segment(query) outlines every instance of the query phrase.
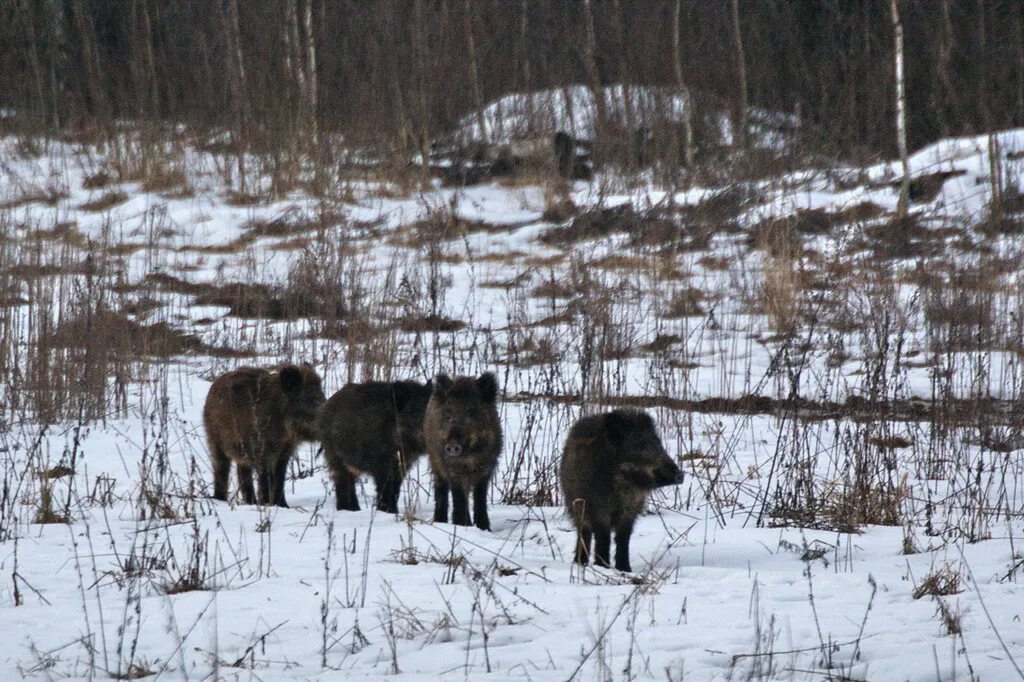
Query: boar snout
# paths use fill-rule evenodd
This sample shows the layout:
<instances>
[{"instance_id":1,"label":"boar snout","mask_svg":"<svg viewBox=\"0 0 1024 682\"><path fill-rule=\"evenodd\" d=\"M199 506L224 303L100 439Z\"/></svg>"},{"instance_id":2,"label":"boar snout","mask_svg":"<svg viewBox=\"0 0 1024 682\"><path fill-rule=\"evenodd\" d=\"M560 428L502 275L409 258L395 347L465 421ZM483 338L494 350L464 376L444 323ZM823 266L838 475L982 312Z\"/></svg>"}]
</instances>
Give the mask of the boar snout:
<instances>
[{"instance_id":1,"label":"boar snout","mask_svg":"<svg viewBox=\"0 0 1024 682\"><path fill-rule=\"evenodd\" d=\"M660 487L679 484L683 482L684 478L684 472L673 462L669 461L664 463L655 470L654 475L655 483L656 487Z\"/></svg>"},{"instance_id":2,"label":"boar snout","mask_svg":"<svg viewBox=\"0 0 1024 682\"><path fill-rule=\"evenodd\" d=\"M449 441L444 445L444 453L446 458L456 458L462 455L463 449L462 445L459 442Z\"/></svg>"}]
</instances>

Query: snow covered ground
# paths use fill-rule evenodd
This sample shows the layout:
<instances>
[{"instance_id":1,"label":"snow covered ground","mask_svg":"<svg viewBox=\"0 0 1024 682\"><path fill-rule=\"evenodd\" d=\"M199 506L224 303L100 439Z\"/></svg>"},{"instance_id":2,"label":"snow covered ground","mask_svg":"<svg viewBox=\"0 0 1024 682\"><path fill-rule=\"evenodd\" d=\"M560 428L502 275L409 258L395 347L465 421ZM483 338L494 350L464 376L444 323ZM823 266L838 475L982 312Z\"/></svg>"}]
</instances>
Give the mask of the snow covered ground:
<instances>
[{"instance_id":1,"label":"snow covered ground","mask_svg":"<svg viewBox=\"0 0 1024 682\"><path fill-rule=\"evenodd\" d=\"M828 168L722 188L609 192L605 177L572 186L567 197L594 225L552 214L549 188L509 183L403 194L363 179L352 180L343 199L320 201L298 191L269 203L239 202L225 191L225 161L190 149L179 152L185 184L148 190L139 179L84 189L113 156L55 143L33 158L9 138L0 151L0 270L2 361L0 540L0 678L134 677L260 679L491 677L498 679L1013 679L1024 664L1024 596L1020 582L1024 468L1016 404L1022 387L1020 235L973 229L988 216L993 149L1005 159L1007 206L1019 197L1024 130L937 143L914 154L913 176L960 172L915 196L915 228L894 237L898 167ZM506 449L491 491L493 532L432 523L428 465L423 461L403 487L401 516L333 511L333 493L314 447L305 446L292 466L288 510L212 502L200 413L211 376L239 364L276 364L285 360L313 362L329 394L351 380L497 372ZM634 575L570 565L575 533L560 507L556 464L568 426L582 413L624 402L650 406L667 447L689 474L684 484L654 494L633 538ZM114 362L101 418L75 418L75 401L51 424L32 411L41 361L30 350L83 310L82 300L120 309L141 326L164 322L202 342L181 352ZM241 317L203 294L235 281L297 289L304 304L323 285L345 303L340 319ZM857 489L900 515L897 525L861 524L844 505ZM68 523L40 523L42 510L68 516ZM373 485L362 487L363 509L372 507ZM615 228L634 214L639 229ZM436 332L429 319L452 323ZM629 206L633 214L599 212Z\"/></svg>"}]
</instances>

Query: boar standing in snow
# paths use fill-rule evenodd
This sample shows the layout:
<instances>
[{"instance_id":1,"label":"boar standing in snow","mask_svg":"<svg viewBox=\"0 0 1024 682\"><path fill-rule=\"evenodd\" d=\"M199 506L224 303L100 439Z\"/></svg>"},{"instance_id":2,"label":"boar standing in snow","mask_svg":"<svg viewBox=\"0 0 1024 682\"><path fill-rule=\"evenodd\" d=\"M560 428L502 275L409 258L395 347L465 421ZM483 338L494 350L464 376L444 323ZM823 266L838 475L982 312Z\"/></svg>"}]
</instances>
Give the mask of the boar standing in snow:
<instances>
[{"instance_id":1,"label":"boar standing in snow","mask_svg":"<svg viewBox=\"0 0 1024 682\"><path fill-rule=\"evenodd\" d=\"M240 368L220 375L212 383L203 409L203 419L211 456L214 480L214 498L227 501L231 463L235 462L243 503L250 504L257 502L252 479L254 471L258 478L259 500L261 504L287 507L284 491L285 478L289 461L300 442L317 440L316 419L325 399L319 376L309 365L288 365L274 371L250 367Z\"/></svg>"},{"instance_id":2,"label":"boar standing in snow","mask_svg":"<svg viewBox=\"0 0 1024 682\"><path fill-rule=\"evenodd\" d=\"M331 471L336 491L337 510L360 510L355 487L356 478L361 472L373 476L377 492L377 509L389 513L397 513L400 487L408 471L425 450L423 431L424 416L431 393L431 385L408 381L391 383L373 382L359 384L348 384L329 398L321 413L320 426L325 461Z\"/></svg>"},{"instance_id":3,"label":"boar standing in snow","mask_svg":"<svg viewBox=\"0 0 1024 682\"><path fill-rule=\"evenodd\" d=\"M630 572L629 544L635 520L644 508L649 491L658 487L676 484L682 482L682 472L665 451L652 419L646 412L635 410L616 410L609 413L584 417L578 420L571 429L563 452L560 469L561 483L568 512L578 532L575 556L576 563L586 564L592 555L595 565L609 567L611 531L615 531L615 569ZM591 540L596 539L596 546L591 554Z\"/></svg>"},{"instance_id":4,"label":"boar standing in snow","mask_svg":"<svg viewBox=\"0 0 1024 682\"><path fill-rule=\"evenodd\" d=\"M458 377L454 380L443 374L436 377L424 421L424 435L435 482L435 504L434 521L446 523L448 519L448 500L450 492L453 506L452 519L453 524L468 526L473 522L481 530L490 530L487 506L487 490L502 448L502 431L496 404L498 389L496 378L492 373L484 373L478 378ZM473 518L471 522L467 499L471 492L473 496Z\"/></svg>"}]
</instances>

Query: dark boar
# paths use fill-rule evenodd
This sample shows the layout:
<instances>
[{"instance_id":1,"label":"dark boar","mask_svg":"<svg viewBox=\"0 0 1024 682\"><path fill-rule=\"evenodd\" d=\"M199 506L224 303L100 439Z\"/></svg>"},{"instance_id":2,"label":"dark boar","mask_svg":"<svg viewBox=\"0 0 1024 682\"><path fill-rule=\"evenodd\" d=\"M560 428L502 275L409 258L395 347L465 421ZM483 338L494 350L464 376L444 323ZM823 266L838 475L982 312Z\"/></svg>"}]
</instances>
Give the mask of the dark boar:
<instances>
[{"instance_id":1,"label":"dark boar","mask_svg":"<svg viewBox=\"0 0 1024 682\"><path fill-rule=\"evenodd\" d=\"M431 385L408 381L390 383L373 382L361 384L348 384L329 398L321 413L320 426L324 457L332 475L336 491L337 510L359 510L355 487L356 478L361 472L373 476L377 491L377 508L387 513L397 513L400 487L408 471L425 450L423 431L424 415L431 392Z\"/></svg>"},{"instance_id":2,"label":"dark boar","mask_svg":"<svg viewBox=\"0 0 1024 682\"><path fill-rule=\"evenodd\" d=\"M450 491L453 507L452 520L454 524L468 526L471 522L467 497L472 491L475 525L482 530L491 530L487 509L487 490L502 448L502 431L496 404L498 389L496 378L492 373L484 373L479 378L459 377L453 380L444 374L436 376L424 421L424 435L435 482L435 522L448 522L448 499Z\"/></svg>"},{"instance_id":3,"label":"dark boar","mask_svg":"<svg viewBox=\"0 0 1024 682\"><path fill-rule=\"evenodd\" d=\"M287 365L275 371L249 367L240 368L220 375L212 383L203 409L203 419L211 455L214 480L214 498L227 501L231 462L235 462L243 503L252 504L256 501L252 478L254 471L258 477L259 503L287 507L284 491L285 477L289 460L300 442L317 440L316 423L318 412L325 400L319 376L310 366Z\"/></svg>"},{"instance_id":4,"label":"dark boar","mask_svg":"<svg viewBox=\"0 0 1024 682\"><path fill-rule=\"evenodd\" d=\"M611 531L615 531L615 569L630 572L629 543L636 517L643 511L649 490L682 482L682 472L665 451L651 418L646 412L631 410L616 410L605 414L588 416L578 420L571 429L563 452L560 469L562 488L567 509L578 532L575 561L585 565L591 555L591 538L597 540L592 559L599 566L609 567Z\"/></svg>"}]
</instances>

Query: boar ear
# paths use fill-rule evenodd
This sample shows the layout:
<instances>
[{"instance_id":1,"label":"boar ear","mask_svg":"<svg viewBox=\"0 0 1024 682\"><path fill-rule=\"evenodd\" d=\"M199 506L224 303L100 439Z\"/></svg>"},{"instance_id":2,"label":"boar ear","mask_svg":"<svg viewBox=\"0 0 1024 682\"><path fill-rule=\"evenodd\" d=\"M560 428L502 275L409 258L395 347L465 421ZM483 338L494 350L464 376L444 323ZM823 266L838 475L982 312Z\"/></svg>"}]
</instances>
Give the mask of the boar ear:
<instances>
[{"instance_id":1,"label":"boar ear","mask_svg":"<svg viewBox=\"0 0 1024 682\"><path fill-rule=\"evenodd\" d=\"M285 392L292 392L296 391L302 386L303 380L301 370L297 367L293 365L289 365L282 368L279 372L279 381L282 388Z\"/></svg>"},{"instance_id":2,"label":"boar ear","mask_svg":"<svg viewBox=\"0 0 1024 682\"><path fill-rule=\"evenodd\" d=\"M653 418L648 412L644 411L638 413L637 417L638 417L639 426L644 429L656 430L656 426Z\"/></svg>"},{"instance_id":3,"label":"boar ear","mask_svg":"<svg viewBox=\"0 0 1024 682\"><path fill-rule=\"evenodd\" d=\"M628 417L619 411L613 411L605 414L604 418L605 426L610 440L615 444L621 443L624 439L630 425L630 421Z\"/></svg>"},{"instance_id":4,"label":"boar ear","mask_svg":"<svg viewBox=\"0 0 1024 682\"><path fill-rule=\"evenodd\" d=\"M479 377L476 382L478 390L483 400L488 403L492 403L496 402L498 390L498 386L496 378L494 374L490 372L486 372Z\"/></svg>"},{"instance_id":5,"label":"boar ear","mask_svg":"<svg viewBox=\"0 0 1024 682\"><path fill-rule=\"evenodd\" d=\"M436 395L439 400L444 400L446 397L453 384L452 379L445 374L438 374L433 381L432 388L433 395Z\"/></svg>"}]
</instances>

